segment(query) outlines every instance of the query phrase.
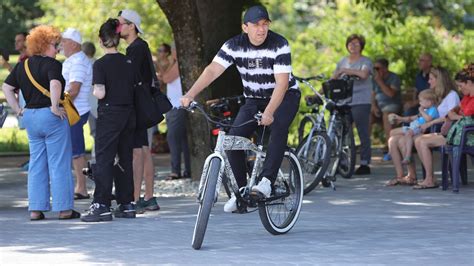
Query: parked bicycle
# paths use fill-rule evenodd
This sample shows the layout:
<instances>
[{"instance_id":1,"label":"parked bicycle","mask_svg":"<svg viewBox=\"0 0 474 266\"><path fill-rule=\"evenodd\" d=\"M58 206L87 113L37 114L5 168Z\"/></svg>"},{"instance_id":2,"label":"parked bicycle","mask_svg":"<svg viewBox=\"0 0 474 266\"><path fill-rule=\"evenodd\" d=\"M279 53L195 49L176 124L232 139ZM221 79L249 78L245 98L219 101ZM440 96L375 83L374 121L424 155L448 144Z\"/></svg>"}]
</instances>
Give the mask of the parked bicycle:
<instances>
[{"instance_id":1,"label":"parked bicycle","mask_svg":"<svg viewBox=\"0 0 474 266\"><path fill-rule=\"evenodd\" d=\"M237 199L237 206L238 212L243 213L247 212L248 208L258 208L260 218L265 230L275 235L287 233L295 224L299 216L301 208L303 195L301 167L295 154L290 150L286 151L277 177L272 189L270 198L262 199L252 194L251 189L256 183L258 175L261 171L265 155L262 143L256 145L244 137L227 135L223 128L239 127L260 121L262 114L257 114L255 118L240 125L226 125L212 119L198 103L192 102L187 110L199 110L210 123L217 124L220 128L214 153L210 154L205 161L199 187L198 198L199 208L193 234L192 245L193 249L201 249L212 206L217 202L219 192L221 184L228 186ZM247 186L240 190L225 152L231 150L251 150L257 155ZM226 181L222 178L224 174L228 177Z\"/></svg>"},{"instance_id":2,"label":"parked bicycle","mask_svg":"<svg viewBox=\"0 0 474 266\"><path fill-rule=\"evenodd\" d=\"M320 182L326 187L330 186L335 190L336 173L345 178L350 178L353 174L355 166L355 146L351 122L351 112L349 104L352 100L352 89L354 77L348 77L342 80L328 80L322 75L306 78L294 77L299 81L307 85L314 92L314 96L306 97L306 104L311 107L311 112L306 114L300 123L298 130L300 143L297 152L298 157L302 165L304 180L304 193L306 194L313 190ZM312 80L324 81L323 88L324 96L319 93L309 81ZM327 127L324 118L326 109L330 112L329 121Z\"/></svg>"}]
</instances>

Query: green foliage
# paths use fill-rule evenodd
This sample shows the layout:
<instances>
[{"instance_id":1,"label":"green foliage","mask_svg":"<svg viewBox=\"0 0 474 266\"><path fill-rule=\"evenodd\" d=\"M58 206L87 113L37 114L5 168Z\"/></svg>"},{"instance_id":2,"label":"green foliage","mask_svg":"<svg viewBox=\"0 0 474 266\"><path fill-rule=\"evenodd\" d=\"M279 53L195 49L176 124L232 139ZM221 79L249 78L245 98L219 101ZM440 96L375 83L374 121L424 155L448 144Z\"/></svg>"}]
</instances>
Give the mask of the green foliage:
<instances>
[{"instance_id":1,"label":"green foliage","mask_svg":"<svg viewBox=\"0 0 474 266\"><path fill-rule=\"evenodd\" d=\"M20 151L25 152L29 150L28 143L27 135L25 130L20 130L17 128L2 128L0 131L0 152L5 152Z\"/></svg>"},{"instance_id":2,"label":"green foliage","mask_svg":"<svg viewBox=\"0 0 474 266\"><path fill-rule=\"evenodd\" d=\"M454 34L442 27L435 27L432 18L420 16L409 16L402 23L391 18L381 18L379 13L360 4L356 4L350 1L336 1L332 4L313 4L309 1L303 0L289 0L283 1L267 0L266 4L269 10L272 21L271 29L286 37L290 42L292 50L293 73L299 76L308 76L318 74L331 75L340 59L348 54L345 47L345 40L350 34L355 33L364 35L366 39L366 45L363 54L373 60L379 57L385 57L391 62L390 69L401 76L403 84L402 91L414 85L414 78L418 70L418 59L421 53L426 52L432 53L434 57L434 64L447 67L453 74L465 64L474 59L474 53L472 49L472 43L474 43L474 31L465 31L465 34ZM295 132L302 115L299 115L289 131ZM313 94L305 85L300 85L304 95ZM394 25L390 33L386 33L383 29L390 23ZM296 136L292 135L289 141L296 140ZM301 107L304 112L304 106L302 102Z\"/></svg>"},{"instance_id":3,"label":"green foliage","mask_svg":"<svg viewBox=\"0 0 474 266\"><path fill-rule=\"evenodd\" d=\"M0 37L0 48L6 49L12 53L14 52L14 38L17 33L27 31L31 25L30 20L39 17L44 13L42 11L37 5L38 0L2 0L0 3Z\"/></svg>"},{"instance_id":4,"label":"green foliage","mask_svg":"<svg viewBox=\"0 0 474 266\"><path fill-rule=\"evenodd\" d=\"M413 16L422 16L431 17L435 23L440 24L451 30L460 32L466 29L474 29L474 24L469 24L465 23L465 19L474 10L474 2L471 0L413 0L409 1L393 0L386 0L382 1L378 0L357 0L354 2L363 4L368 8L376 12L378 18L391 22L391 26L396 26L397 22L404 23L406 18Z\"/></svg>"},{"instance_id":5,"label":"green foliage","mask_svg":"<svg viewBox=\"0 0 474 266\"><path fill-rule=\"evenodd\" d=\"M110 17L116 17L119 11L123 9L133 9L141 16L142 22L142 29L146 33L142 36L150 45L152 52L156 51L160 44L164 42L168 43L172 41L172 32L165 16L155 1L145 0L130 1L110 0L94 1L96 0L80 0L76 1L62 0L55 1L49 0L39 0L41 8L45 11L45 16L41 18L38 22L54 25L62 31L69 27L73 27L79 30L82 34L85 41L91 41L96 45L98 54L102 54L98 41L98 33L100 25ZM121 46L124 51L126 43L122 41Z\"/></svg>"}]
</instances>

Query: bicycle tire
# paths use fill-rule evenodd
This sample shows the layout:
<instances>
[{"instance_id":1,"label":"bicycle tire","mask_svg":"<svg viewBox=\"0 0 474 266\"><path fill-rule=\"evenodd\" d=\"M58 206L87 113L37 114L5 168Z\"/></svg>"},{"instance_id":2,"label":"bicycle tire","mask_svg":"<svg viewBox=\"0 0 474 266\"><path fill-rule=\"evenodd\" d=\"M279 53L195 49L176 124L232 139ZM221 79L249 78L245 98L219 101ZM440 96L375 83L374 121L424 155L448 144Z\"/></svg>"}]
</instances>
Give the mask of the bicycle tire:
<instances>
[{"instance_id":1,"label":"bicycle tire","mask_svg":"<svg viewBox=\"0 0 474 266\"><path fill-rule=\"evenodd\" d=\"M308 135L309 131L308 132L304 132L306 131L305 128L307 124L311 125L311 129L314 125L313 126L313 122L309 117L305 116L300 122L298 129L298 140L300 145L302 143L304 138Z\"/></svg>"},{"instance_id":2,"label":"bicycle tire","mask_svg":"<svg viewBox=\"0 0 474 266\"><path fill-rule=\"evenodd\" d=\"M349 124L347 132L344 135L342 139L342 151L340 155L340 160L339 164L337 168L337 173L342 177L347 179L351 178L354 173L355 168L356 156L356 152L354 136L353 131L351 126Z\"/></svg>"},{"instance_id":3,"label":"bicycle tire","mask_svg":"<svg viewBox=\"0 0 474 266\"><path fill-rule=\"evenodd\" d=\"M192 247L197 250L201 248L211 211L213 205L215 200L215 192L219 173L221 164L221 160L216 157L210 160L208 172L207 173L206 180L202 194L202 201L200 202L197 217L193 235L192 243Z\"/></svg>"},{"instance_id":4,"label":"bicycle tire","mask_svg":"<svg viewBox=\"0 0 474 266\"><path fill-rule=\"evenodd\" d=\"M274 184L274 195L276 194L285 192L289 189L290 195L287 197L280 198L270 202L259 202L258 206L260 219L265 229L270 233L274 235L284 234L291 230L291 229L295 224L299 216L302 204L303 194L301 167L297 158L296 155L291 152L285 152L282 164L279 173L283 172L282 168L288 167L290 171L288 175L283 175L279 174ZM277 206L277 211L283 211L288 208L288 214L282 219L273 216L275 206Z\"/></svg>"},{"instance_id":5,"label":"bicycle tire","mask_svg":"<svg viewBox=\"0 0 474 266\"><path fill-rule=\"evenodd\" d=\"M326 132L320 131L314 133L312 139L308 144L307 140L308 136L302 142L297 149L296 153L301 165L303 177L303 182L304 196L317 187L325 175L330 162L331 150L331 142ZM310 145L307 150L306 159L303 153L306 149L306 145Z\"/></svg>"}]
</instances>

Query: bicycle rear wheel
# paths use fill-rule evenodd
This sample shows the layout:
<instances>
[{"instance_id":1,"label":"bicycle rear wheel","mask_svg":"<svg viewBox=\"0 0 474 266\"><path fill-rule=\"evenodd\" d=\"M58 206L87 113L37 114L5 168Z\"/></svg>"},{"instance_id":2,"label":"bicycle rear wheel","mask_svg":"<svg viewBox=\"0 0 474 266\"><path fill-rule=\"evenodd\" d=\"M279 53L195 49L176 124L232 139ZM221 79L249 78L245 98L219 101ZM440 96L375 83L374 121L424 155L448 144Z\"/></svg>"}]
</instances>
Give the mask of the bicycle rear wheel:
<instances>
[{"instance_id":1,"label":"bicycle rear wheel","mask_svg":"<svg viewBox=\"0 0 474 266\"><path fill-rule=\"evenodd\" d=\"M325 132L321 131L322 132L315 132L310 141L308 142L306 137L297 149L296 153L301 165L303 176L303 182L304 194L308 193L314 189L320 183L326 172L330 162L331 150L331 144L329 138Z\"/></svg>"},{"instance_id":2,"label":"bicycle rear wheel","mask_svg":"<svg viewBox=\"0 0 474 266\"><path fill-rule=\"evenodd\" d=\"M206 176L206 180L201 196L201 202L199 203L199 207L195 226L193 234L192 245L193 249L199 249L201 248L208 222L212 207L214 203L215 199L215 191L221 164L221 160L218 158L212 158L210 161L208 170Z\"/></svg>"},{"instance_id":3,"label":"bicycle rear wheel","mask_svg":"<svg viewBox=\"0 0 474 266\"><path fill-rule=\"evenodd\" d=\"M339 164L337 169L337 173L344 178L348 179L352 177L355 168L356 154L355 142L352 127L353 126L349 125L346 130L347 130L342 138L342 147L341 151Z\"/></svg>"},{"instance_id":4,"label":"bicycle rear wheel","mask_svg":"<svg viewBox=\"0 0 474 266\"><path fill-rule=\"evenodd\" d=\"M274 184L273 197L286 194L286 196L267 202L259 202L259 215L262 223L266 230L272 234L277 235L287 233L295 224L299 216L301 208L303 196L303 182L300 165L296 156L290 152L285 152L285 153L279 173Z\"/></svg>"}]
</instances>

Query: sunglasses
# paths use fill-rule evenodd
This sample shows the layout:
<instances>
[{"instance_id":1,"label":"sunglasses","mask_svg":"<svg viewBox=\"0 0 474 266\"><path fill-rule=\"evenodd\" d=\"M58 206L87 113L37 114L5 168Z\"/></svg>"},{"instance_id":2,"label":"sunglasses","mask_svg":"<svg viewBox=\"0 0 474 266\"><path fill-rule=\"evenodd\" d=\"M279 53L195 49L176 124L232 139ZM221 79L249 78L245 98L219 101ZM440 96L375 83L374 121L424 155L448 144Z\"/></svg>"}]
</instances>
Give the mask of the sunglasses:
<instances>
[{"instance_id":1,"label":"sunglasses","mask_svg":"<svg viewBox=\"0 0 474 266\"><path fill-rule=\"evenodd\" d=\"M374 67L373 69L377 71L380 70L380 67Z\"/></svg>"},{"instance_id":2,"label":"sunglasses","mask_svg":"<svg viewBox=\"0 0 474 266\"><path fill-rule=\"evenodd\" d=\"M55 44L51 43L51 45L53 45L56 50L59 50L60 46L60 43L53 43Z\"/></svg>"}]
</instances>

